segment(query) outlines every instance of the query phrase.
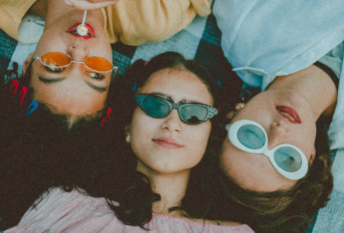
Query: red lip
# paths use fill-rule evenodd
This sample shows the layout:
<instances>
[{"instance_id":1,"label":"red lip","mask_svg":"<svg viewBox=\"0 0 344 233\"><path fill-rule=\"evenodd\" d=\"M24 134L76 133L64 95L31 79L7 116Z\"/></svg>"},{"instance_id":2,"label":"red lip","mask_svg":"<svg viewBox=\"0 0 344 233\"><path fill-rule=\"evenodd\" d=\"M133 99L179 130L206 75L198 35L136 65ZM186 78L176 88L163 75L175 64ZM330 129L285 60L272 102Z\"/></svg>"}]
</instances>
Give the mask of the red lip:
<instances>
[{"instance_id":1,"label":"red lip","mask_svg":"<svg viewBox=\"0 0 344 233\"><path fill-rule=\"evenodd\" d=\"M84 25L88 30L88 34L90 35L83 36L79 36L81 35L77 34L77 27L83 23L78 23L74 25L67 30L67 32L76 37L79 38L81 37L85 39L90 39L94 37L95 37L95 34L94 30L91 25L90 25L86 23Z\"/></svg>"},{"instance_id":2,"label":"red lip","mask_svg":"<svg viewBox=\"0 0 344 233\"><path fill-rule=\"evenodd\" d=\"M293 109L289 107L285 106L276 106L276 109L279 114L284 118L286 119L291 123L296 124L300 124L301 122L301 120L297 112ZM289 115L282 114L285 113Z\"/></svg>"},{"instance_id":3,"label":"red lip","mask_svg":"<svg viewBox=\"0 0 344 233\"><path fill-rule=\"evenodd\" d=\"M171 138L167 137L162 137L160 138L152 139L152 141L161 146L168 149L179 149L183 147L183 146L178 143L178 142Z\"/></svg>"}]
</instances>

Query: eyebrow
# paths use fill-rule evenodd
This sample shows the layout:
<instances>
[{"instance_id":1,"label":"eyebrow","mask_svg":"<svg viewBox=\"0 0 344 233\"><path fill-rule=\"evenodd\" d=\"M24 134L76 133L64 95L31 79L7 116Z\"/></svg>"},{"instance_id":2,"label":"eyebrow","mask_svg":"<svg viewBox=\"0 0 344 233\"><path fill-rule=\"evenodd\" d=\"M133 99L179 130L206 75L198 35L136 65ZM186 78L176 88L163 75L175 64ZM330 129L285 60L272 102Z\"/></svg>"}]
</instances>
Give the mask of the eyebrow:
<instances>
[{"instance_id":1,"label":"eyebrow","mask_svg":"<svg viewBox=\"0 0 344 233\"><path fill-rule=\"evenodd\" d=\"M41 76L38 77L41 82L42 80L42 82L47 84L51 84L63 81L63 80L67 78L65 77L60 77L52 79ZM98 87L86 81L86 84L93 89L98 92L101 93L105 92L108 89L104 87Z\"/></svg>"},{"instance_id":2,"label":"eyebrow","mask_svg":"<svg viewBox=\"0 0 344 233\"><path fill-rule=\"evenodd\" d=\"M98 87L86 81L87 85L89 86L98 92L101 93L105 92L107 89L106 87Z\"/></svg>"},{"instance_id":3,"label":"eyebrow","mask_svg":"<svg viewBox=\"0 0 344 233\"><path fill-rule=\"evenodd\" d=\"M148 93L154 95L161 97L167 98L169 97L173 100L171 96L169 95L163 94L165 93L155 92L151 92L153 93ZM185 99L187 103L196 104L203 104L204 106L204 103L198 102L200 101L192 100Z\"/></svg>"},{"instance_id":4,"label":"eyebrow","mask_svg":"<svg viewBox=\"0 0 344 233\"><path fill-rule=\"evenodd\" d=\"M65 79L67 77L61 77L52 79L41 76L38 77L41 82L42 80L42 82L47 84L56 83L61 81Z\"/></svg>"}]
</instances>

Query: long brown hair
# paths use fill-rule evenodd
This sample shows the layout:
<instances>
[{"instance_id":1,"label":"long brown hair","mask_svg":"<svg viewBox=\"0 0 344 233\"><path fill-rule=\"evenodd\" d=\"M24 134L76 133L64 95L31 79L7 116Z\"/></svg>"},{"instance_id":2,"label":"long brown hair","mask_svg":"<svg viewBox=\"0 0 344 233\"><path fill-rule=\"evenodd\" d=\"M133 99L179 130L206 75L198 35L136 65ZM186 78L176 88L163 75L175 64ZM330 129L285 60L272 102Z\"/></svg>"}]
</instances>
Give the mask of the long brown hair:
<instances>
[{"instance_id":1,"label":"long brown hair","mask_svg":"<svg viewBox=\"0 0 344 233\"><path fill-rule=\"evenodd\" d=\"M316 211L326 205L333 188L333 177L331 172L332 162L332 158L329 148L329 142L326 129L329 120L320 117L316 123L317 132L315 142L316 156L306 176L298 181L291 189L287 190L271 192L256 192L243 189L233 180L219 169L214 176L219 185L214 185L214 202L207 218L228 221L228 220L240 222L248 225L257 232L269 233L286 232L306 232L311 222ZM236 102L247 102L257 91L253 89L245 89L241 96L247 97L237 99L231 104L221 106L221 110L218 117L219 123L224 126L230 120L226 118L227 113L233 110ZM227 134L225 128L219 136L219 143L222 143ZM221 153L220 148L218 153Z\"/></svg>"},{"instance_id":2,"label":"long brown hair","mask_svg":"<svg viewBox=\"0 0 344 233\"><path fill-rule=\"evenodd\" d=\"M125 142L125 127L131 122L134 111L137 105L133 98L134 94L143 87L151 75L156 72L167 68L180 69L185 69L195 74L207 87L210 93L214 98L214 106L216 106L216 97L218 88L216 80L213 74L206 66L195 60L187 60L181 54L173 52L166 52L155 57L148 62L141 60L137 60L128 68L123 77L118 77L112 85L113 91L109 92L108 102L112 109L112 115L102 127L102 134L98 139L93 137L89 144L77 146L82 152L78 151L73 156L73 160L78 159L82 162L76 162L70 163L73 168L73 178L69 179L64 187L65 191L69 191L76 187L82 188L94 197L105 197L108 201L109 206L114 212L118 219L127 225L133 225L142 227L152 219L152 204L156 201L160 201L160 195L153 192L148 178L143 173L136 171L137 158L132 150L130 145ZM199 164L192 169L189 181L190 187L187 191L188 196L193 197L183 199L181 205L171 208L170 211L178 210L184 210L187 214L201 218L205 216L209 208L210 196L210 183L212 179L208 172L208 165L209 161L215 161L216 154L212 153L208 148L214 148L211 146L206 149L205 154ZM93 176L91 178L85 171L84 161L92 161L92 158L103 158L108 161L108 165L96 168ZM95 140L100 140L99 145L105 146L105 149L99 149L99 152L91 149L97 146ZM116 201L115 205L112 201Z\"/></svg>"}]
</instances>

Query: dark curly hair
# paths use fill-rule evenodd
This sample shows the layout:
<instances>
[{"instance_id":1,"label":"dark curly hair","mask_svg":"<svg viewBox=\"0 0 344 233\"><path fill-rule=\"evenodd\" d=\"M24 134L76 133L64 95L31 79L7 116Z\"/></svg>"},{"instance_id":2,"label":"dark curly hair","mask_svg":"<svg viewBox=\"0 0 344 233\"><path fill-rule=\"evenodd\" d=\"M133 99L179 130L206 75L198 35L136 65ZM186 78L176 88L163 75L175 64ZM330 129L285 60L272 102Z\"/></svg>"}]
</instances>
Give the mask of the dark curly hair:
<instances>
[{"instance_id":1,"label":"dark curly hair","mask_svg":"<svg viewBox=\"0 0 344 233\"><path fill-rule=\"evenodd\" d=\"M11 227L17 224L25 212L44 191L51 187L58 186L69 181L68 175L73 173L71 169L73 162L73 155L78 151L83 151L78 148L82 142L88 143L92 140L91 136L84 132L89 132L91 128L99 128L100 123L98 118L94 116L86 116L79 118L71 127L67 115L51 113L50 107L40 102L37 109L27 116L27 109L32 101L34 90L30 87L31 71L31 63L26 73L18 80L19 86L14 96L15 85L11 88L12 82L0 84L0 126L1 130L0 137L0 198L1 202L0 207L0 215L3 219L0 222L0 231ZM88 171L96 170L101 167L100 163L107 163L100 159L96 162L92 161L93 168L87 167ZM24 99L20 93L24 86L28 89ZM97 146L92 150L99 150ZM100 136L95 133L94 136ZM80 136L80 132L84 133Z\"/></svg>"},{"instance_id":2,"label":"dark curly hair","mask_svg":"<svg viewBox=\"0 0 344 233\"><path fill-rule=\"evenodd\" d=\"M4 85L0 84L0 126L1 130L0 139L0 178L0 199L2 200L0 206L0 215L2 218L0 225L1 230L11 227L19 222L21 217L39 195L42 192L54 184L54 178L47 179L45 165L49 166L49 164L42 164L46 157L46 148L56 140L61 140L68 130L66 117L52 114L47 107L42 104L33 112L28 117L26 114L27 109L32 100L30 97L33 90L26 84L25 76L19 80L19 85L16 95L13 98L13 90L11 93L11 83ZM20 92L25 85L27 92L24 98L21 106L21 101Z\"/></svg>"},{"instance_id":3,"label":"dark curly hair","mask_svg":"<svg viewBox=\"0 0 344 233\"><path fill-rule=\"evenodd\" d=\"M107 102L112 112L109 116L105 110L101 116L86 116L80 119L70 127L67 116L54 114L43 103L39 103L39 108L30 115L26 116L26 110L32 99L33 90L30 86L30 65L24 77L19 79L20 85L29 87L21 109L19 96L20 86L16 97L12 100L10 89L11 84L1 85L0 125L4 133L0 134L1 161L0 166L1 184L0 196L2 202L0 206L0 215L3 219L1 230L11 227L17 224L25 212L43 192L52 187L61 187L66 191L82 188L95 197L105 197L117 217L125 224L143 226L152 219L152 203L160 199L158 194L153 193L147 177L141 173L136 171L137 160L130 147L124 141L124 128L131 120L136 104L133 99L133 88L136 84L138 89L143 86L152 73L167 68L186 69L195 74L205 83L215 100L218 93L216 79L212 72L199 62L185 59L178 53L165 53L154 58L147 64L141 60L135 62L128 70L124 77L118 77L111 85ZM210 185L211 181L208 166L215 161L215 154L208 148L204 157L198 165L192 170L190 178L190 188L186 191L192 198L185 198L180 206L172 208L171 211L178 209L185 210L188 215L195 217L204 217L209 209ZM107 121L101 127L101 120L106 117Z\"/></svg>"},{"instance_id":4,"label":"dark curly hair","mask_svg":"<svg viewBox=\"0 0 344 233\"><path fill-rule=\"evenodd\" d=\"M148 62L141 60L136 61L126 72L124 77L118 77L113 84L114 91L112 91L108 98L109 105L112 109L113 117L110 117L101 129L103 130L102 143L107 145L106 151L108 151L107 155L108 161L106 168L99 172L93 177L89 179L85 179L85 175L79 174L82 179L74 180L71 186L65 185L64 189L69 191L76 187L84 190L94 197L105 197L116 215L124 224L138 226L142 227L152 219L152 204L156 201L160 200L160 195L152 191L148 177L141 173L136 171L137 159L129 144L125 143L125 135L124 128L131 122L134 111L137 105L132 96L138 92L145 84L151 75L157 71L169 68L187 70L197 75L206 86L213 97L216 107L216 95L218 95L218 88L215 76L208 68L199 62L194 60L186 60L181 54L173 52L168 52L157 56ZM201 218L205 217L210 206L210 189L212 180L209 172L214 169L209 169L212 163L215 168L216 163L215 154L212 150L207 149L203 158L199 164L192 169L186 196L182 201L182 205L171 208L170 211L177 210L183 210L189 215L193 217ZM208 143L212 143L211 137ZM95 158L99 155L93 154Z\"/></svg>"},{"instance_id":5,"label":"dark curly hair","mask_svg":"<svg viewBox=\"0 0 344 233\"><path fill-rule=\"evenodd\" d=\"M214 194L216 198L209 213L208 218L222 220L229 220L243 223L249 225L255 232L274 233L279 233L306 232L311 223L314 214L319 209L326 206L333 188L333 177L331 172L332 162L332 157L330 153L328 137L326 130L329 120L321 117L316 122L317 132L315 142L316 156L306 176L298 181L291 189L283 191L267 192L259 192L249 191L242 188L232 179L220 169L215 170L217 183L214 187ZM224 86L221 103L221 109L218 118L221 128L231 120L227 118L227 113L235 109L235 103L246 103L257 94L261 90L253 88L245 88L239 97L231 102L227 100ZM218 147L221 148L223 140L227 135L227 131L223 129L219 135ZM222 153L220 148L217 153Z\"/></svg>"}]
</instances>

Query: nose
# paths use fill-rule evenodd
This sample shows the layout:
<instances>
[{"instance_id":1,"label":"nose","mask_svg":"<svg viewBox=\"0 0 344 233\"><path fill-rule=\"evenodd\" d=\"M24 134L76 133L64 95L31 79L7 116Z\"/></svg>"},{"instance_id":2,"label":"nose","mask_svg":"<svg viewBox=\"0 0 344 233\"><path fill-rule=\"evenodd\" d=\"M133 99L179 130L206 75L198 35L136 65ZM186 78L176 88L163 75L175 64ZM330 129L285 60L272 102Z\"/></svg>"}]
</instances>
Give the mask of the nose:
<instances>
[{"instance_id":1,"label":"nose","mask_svg":"<svg viewBox=\"0 0 344 233\"><path fill-rule=\"evenodd\" d=\"M175 131L180 133L182 130L182 122L179 117L179 115L177 109L173 109L169 114L169 115L164 118L164 122L162 124L162 129L166 129L170 131L170 132L174 132Z\"/></svg>"},{"instance_id":2,"label":"nose","mask_svg":"<svg viewBox=\"0 0 344 233\"><path fill-rule=\"evenodd\" d=\"M71 56L73 61L81 62L85 60L89 55L89 50L88 46L80 42L81 43L74 43L69 45L67 49L68 54Z\"/></svg>"},{"instance_id":3,"label":"nose","mask_svg":"<svg viewBox=\"0 0 344 233\"><path fill-rule=\"evenodd\" d=\"M277 120L279 121L275 121L270 125L270 129L268 137L268 149L272 150L271 149L281 144L284 144L286 139L289 135L289 128L288 123L283 120Z\"/></svg>"}]
</instances>

